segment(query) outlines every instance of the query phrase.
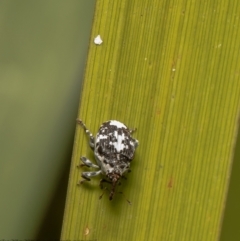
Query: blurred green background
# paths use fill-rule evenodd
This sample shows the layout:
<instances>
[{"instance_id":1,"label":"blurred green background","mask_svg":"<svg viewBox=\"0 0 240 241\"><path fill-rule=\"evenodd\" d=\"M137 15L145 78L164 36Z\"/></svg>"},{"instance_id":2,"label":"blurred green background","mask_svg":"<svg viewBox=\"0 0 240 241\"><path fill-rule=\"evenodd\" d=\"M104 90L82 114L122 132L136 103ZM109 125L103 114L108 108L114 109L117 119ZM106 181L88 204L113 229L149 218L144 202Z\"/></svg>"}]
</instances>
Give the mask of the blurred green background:
<instances>
[{"instance_id":1,"label":"blurred green background","mask_svg":"<svg viewBox=\"0 0 240 241\"><path fill-rule=\"evenodd\" d=\"M240 161L239 163L240 155L240 134L238 130L237 136L236 134L237 140L235 150L233 158L232 171L230 179L230 183L226 202L226 206L224 214L223 221L222 230L220 230L221 235L220 236L220 241L239 241L240 239L240 184Z\"/></svg>"},{"instance_id":2,"label":"blurred green background","mask_svg":"<svg viewBox=\"0 0 240 241\"><path fill-rule=\"evenodd\" d=\"M1 192L0 207L0 239L59 239L61 230L73 141L81 87L87 54L95 4L95 0L48 1L44 0L32 1L28 0L16 1L10 0L8 1L0 1L0 111L0 188ZM221 241L234 240L240 240L239 222L240 206L239 180L240 167L239 160L240 140L238 139L233 166L233 172L221 234Z\"/></svg>"},{"instance_id":3,"label":"blurred green background","mask_svg":"<svg viewBox=\"0 0 240 241\"><path fill-rule=\"evenodd\" d=\"M36 239L59 238L61 229L71 155L74 138L75 124L79 103L81 84L83 79L95 4L93 0L48 1L44 0L32 1L28 0L16 1L0 1L0 141L0 188L1 192L0 207L0 239Z\"/></svg>"}]
</instances>

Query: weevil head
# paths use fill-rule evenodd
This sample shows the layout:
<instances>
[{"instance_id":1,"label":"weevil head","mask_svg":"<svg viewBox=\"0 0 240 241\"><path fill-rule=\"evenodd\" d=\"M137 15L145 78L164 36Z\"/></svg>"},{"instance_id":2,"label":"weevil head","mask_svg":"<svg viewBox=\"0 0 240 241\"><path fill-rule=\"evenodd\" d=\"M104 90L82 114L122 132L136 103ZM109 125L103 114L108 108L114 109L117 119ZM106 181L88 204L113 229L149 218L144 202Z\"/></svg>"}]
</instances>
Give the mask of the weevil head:
<instances>
[{"instance_id":1,"label":"weevil head","mask_svg":"<svg viewBox=\"0 0 240 241\"><path fill-rule=\"evenodd\" d=\"M112 200L115 192L115 188L118 183L118 182L121 177L121 175L117 172L113 172L108 174L108 178L111 180L112 184L112 186L109 197L109 200Z\"/></svg>"}]
</instances>

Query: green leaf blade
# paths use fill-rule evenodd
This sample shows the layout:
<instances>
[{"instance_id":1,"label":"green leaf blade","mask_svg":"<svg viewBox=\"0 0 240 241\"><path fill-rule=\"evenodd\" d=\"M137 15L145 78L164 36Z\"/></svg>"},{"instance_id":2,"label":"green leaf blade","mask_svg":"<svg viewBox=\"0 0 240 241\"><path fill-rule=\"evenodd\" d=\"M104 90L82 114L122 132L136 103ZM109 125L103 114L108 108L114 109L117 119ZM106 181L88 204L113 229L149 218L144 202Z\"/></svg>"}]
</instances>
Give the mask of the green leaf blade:
<instances>
[{"instance_id":1,"label":"green leaf blade","mask_svg":"<svg viewBox=\"0 0 240 241\"><path fill-rule=\"evenodd\" d=\"M133 240L215 240L219 237L231 166L232 155L234 148L240 99L239 62L239 51L236 41L240 36L237 14L240 9L240 4L236 1L215 2L187 1L97 1L96 11L91 40L98 34L102 36L104 43L96 47L91 41L79 115L95 134L101 123L109 119L116 119L122 121L131 128L137 127L137 132L133 135L141 142L132 163L132 172L118 189L124 192L124 197L116 193L114 200L109 202L107 191L102 199L98 199L102 192L98 186L98 178L77 188L76 184L80 177L80 171L75 168L81 155L87 155L91 160L94 158L88 146L84 131L77 127L67 203L62 235L62 239ZM130 207L125 200L125 196L133 203Z\"/></svg>"}]
</instances>

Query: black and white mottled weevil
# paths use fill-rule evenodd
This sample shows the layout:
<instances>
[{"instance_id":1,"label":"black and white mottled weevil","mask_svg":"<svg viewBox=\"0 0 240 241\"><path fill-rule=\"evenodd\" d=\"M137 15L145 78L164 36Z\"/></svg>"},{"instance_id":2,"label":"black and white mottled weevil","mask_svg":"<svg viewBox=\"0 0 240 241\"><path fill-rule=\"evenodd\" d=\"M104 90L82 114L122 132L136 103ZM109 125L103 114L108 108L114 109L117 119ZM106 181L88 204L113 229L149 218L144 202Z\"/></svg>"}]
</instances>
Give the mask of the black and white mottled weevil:
<instances>
[{"instance_id":1,"label":"black and white mottled weevil","mask_svg":"<svg viewBox=\"0 0 240 241\"><path fill-rule=\"evenodd\" d=\"M102 179L100 182L100 186L102 189L102 182L106 182L111 183L112 187L110 192L109 199L112 200L115 192L115 188L119 181L122 176L123 178L125 173L130 171L130 164L134 157L135 150L138 146L138 141L131 136L135 129L131 130L127 126L120 122L115 120L111 120L103 123L100 127L95 138L93 135L82 121L82 120L77 119L77 123L81 125L89 137L89 146L93 149L96 161L98 165L93 164L90 160L85 157L80 158L83 163L79 166L84 166L96 168L101 168L97 171L84 172L80 175L84 178L78 183L80 184L85 181L90 181L90 178L98 175L103 174L108 180Z\"/></svg>"}]
</instances>

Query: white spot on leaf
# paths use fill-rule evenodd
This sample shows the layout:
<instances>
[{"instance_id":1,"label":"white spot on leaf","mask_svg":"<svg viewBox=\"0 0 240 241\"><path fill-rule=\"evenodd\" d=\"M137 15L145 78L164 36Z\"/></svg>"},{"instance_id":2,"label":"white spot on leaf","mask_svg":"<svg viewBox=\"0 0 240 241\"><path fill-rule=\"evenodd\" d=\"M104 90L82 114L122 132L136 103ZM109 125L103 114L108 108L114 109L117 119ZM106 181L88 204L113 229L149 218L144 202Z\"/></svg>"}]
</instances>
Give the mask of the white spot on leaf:
<instances>
[{"instance_id":1,"label":"white spot on leaf","mask_svg":"<svg viewBox=\"0 0 240 241\"><path fill-rule=\"evenodd\" d=\"M100 35L96 36L98 37L95 37L94 42L96 45L101 45L103 42L103 40L102 40Z\"/></svg>"}]
</instances>

